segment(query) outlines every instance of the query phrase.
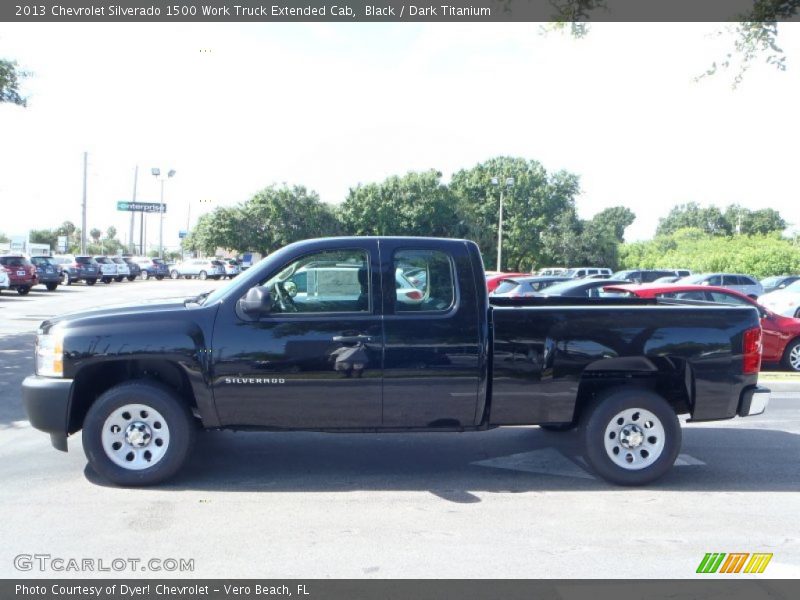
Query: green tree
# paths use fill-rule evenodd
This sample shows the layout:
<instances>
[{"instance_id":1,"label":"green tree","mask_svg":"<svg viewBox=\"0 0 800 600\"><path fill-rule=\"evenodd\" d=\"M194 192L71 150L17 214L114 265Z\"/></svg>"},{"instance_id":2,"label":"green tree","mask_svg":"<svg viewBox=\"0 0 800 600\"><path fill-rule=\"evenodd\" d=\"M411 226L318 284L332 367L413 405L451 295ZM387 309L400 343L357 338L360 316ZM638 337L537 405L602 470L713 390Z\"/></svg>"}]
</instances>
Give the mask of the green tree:
<instances>
[{"instance_id":1,"label":"green tree","mask_svg":"<svg viewBox=\"0 0 800 600\"><path fill-rule=\"evenodd\" d=\"M93 240L95 244L99 243L102 235L102 231L100 229L96 228L92 228L89 233L90 236Z\"/></svg>"},{"instance_id":2,"label":"green tree","mask_svg":"<svg viewBox=\"0 0 800 600\"><path fill-rule=\"evenodd\" d=\"M659 220L656 235L667 235L685 228L696 228L713 235L730 235L733 230L730 223L719 209L713 206L707 207L702 207L695 201L673 207L667 216Z\"/></svg>"},{"instance_id":3,"label":"green tree","mask_svg":"<svg viewBox=\"0 0 800 600\"><path fill-rule=\"evenodd\" d=\"M504 202L503 269L529 269L542 260L543 238L549 231L557 229L558 216L565 211L574 210L574 199L579 191L579 177L563 170L550 175L538 161L512 157L497 157L454 174L450 186L466 229L466 236L480 244L487 266L496 264L500 189L503 185ZM514 177L513 187L505 189L505 180ZM497 178L500 185L492 185L492 178Z\"/></svg>"},{"instance_id":4,"label":"green tree","mask_svg":"<svg viewBox=\"0 0 800 600\"><path fill-rule=\"evenodd\" d=\"M1 232L0 233L0 243L10 243L10 238L5 234Z\"/></svg>"},{"instance_id":5,"label":"green tree","mask_svg":"<svg viewBox=\"0 0 800 600\"><path fill-rule=\"evenodd\" d=\"M725 210L724 215L730 226L731 231L743 235L768 234L774 232L781 232L786 229L787 224L778 211L770 208L753 211L738 205L729 205Z\"/></svg>"},{"instance_id":6,"label":"green tree","mask_svg":"<svg viewBox=\"0 0 800 600\"><path fill-rule=\"evenodd\" d=\"M401 177L393 176L380 183L372 183L351 188L347 198L337 212L344 232L353 235L393 235L458 237L466 231L460 218L451 192L441 181L442 173L432 170L422 172L413 172Z\"/></svg>"},{"instance_id":7,"label":"green tree","mask_svg":"<svg viewBox=\"0 0 800 600\"><path fill-rule=\"evenodd\" d=\"M616 206L605 209L593 217L591 221L593 227L606 232L620 243L624 242L624 235L626 228L632 224L636 217L634 213L626 207Z\"/></svg>"},{"instance_id":8,"label":"green tree","mask_svg":"<svg viewBox=\"0 0 800 600\"><path fill-rule=\"evenodd\" d=\"M26 98L22 97L19 92L19 87L21 80L28 76L27 72L19 70L16 62L4 59L0 59L0 102L6 102L16 104L20 106L26 106Z\"/></svg>"},{"instance_id":9,"label":"green tree","mask_svg":"<svg viewBox=\"0 0 800 600\"><path fill-rule=\"evenodd\" d=\"M31 230L29 234L29 239L31 243L35 243L48 244L53 249L55 249L57 245L57 232L53 230L44 229L40 230Z\"/></svg>"},{"instance_id":10,"label":"green tree","mask_svg":"<svg viewBox=\"0 0 800 600\"><path fill-rule=\"evenodd\" d=\"M113 226L109 226L106 231L106 236L108 240L114 239L117 233L117 229Z\"/></svg>"}]
</instances>

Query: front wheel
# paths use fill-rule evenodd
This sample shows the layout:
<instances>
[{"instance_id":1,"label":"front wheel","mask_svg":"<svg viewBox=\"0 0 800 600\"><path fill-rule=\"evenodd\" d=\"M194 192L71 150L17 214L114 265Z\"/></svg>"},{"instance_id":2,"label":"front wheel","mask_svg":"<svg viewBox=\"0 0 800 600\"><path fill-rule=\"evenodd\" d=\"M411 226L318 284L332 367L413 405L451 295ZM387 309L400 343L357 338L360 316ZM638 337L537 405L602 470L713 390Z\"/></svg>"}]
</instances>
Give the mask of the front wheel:
<instances>
[{"instance_id":1,"label":"front wheel","mask_svg":"<svg viewBox=\"0 0 800 600\"><path fill-rule=\"evenodd\" d=\"M124 278L124 276L118 276L113 279L117 282L122 282Z\"/></svg>"},{"instance_id":2,"label":"front wheel","mask_svg":"<svg viewBox=\"0 0 800 600\"><path fill-rule=\"evenodd\" d=\"M784 352L783 363L788 370L795 372L800 372L800 339L796 339L788 344Z\"/></svg>"},{"instance_id":3,"label":"front wheel","mask_svg":"<svg viewBox=\"0 0 800 600\"><path fill-rule=\"evenodd\" d=\"M58 285L58 283L47 283L46 285L46 289L49 291L54 291L57 289Z\"/></svg>"},{"instance_id":4,"label":"front wheel","mask_svg":"<svg viewBox=\"0 0 800 600\"><path fill-rule=\"evenodd\" d=\"M164 276L162 275L158 275L154 277L156 278L156 280L160 281L164 279ZM173 277L176 278L178 277Z\"/></svg>"},{"instance_id":5,"label":"front wheel","mask_svg":"<svg viewBox=\"0 0 800 600\"><path fill-rule=\"evenodd\" d=\"M672 467L679 453L681 444L681 429L675 410L660 396L648 390L640 389L616 389L600 396L588 407L582 418L581 429L586 459L590 466L607 481L621 485L635 486L649 483L661 477Z\"/></svg>"},{"instance_id":6,"label":"front wheel","mask_svg":"<svg viewBox=\"0 0 800 600\"><path fill-rule=\"evenodd\" d=\"M180 276L177 270L173 270L170 272L170 276L173 280L177 280Z\"/></svg>"},{"instance_id":7,"label":"front wheel","mask_svg":"<svg viewBox=\"0 0 800 600\"><path fill-rule=\"evenodd\" d=\"M206 280L208 276L205 270L201 270L198 275L198 278L201 280Z\"/></svg>"},{"instance_id":8,"label":"front wheel","mask_svg":"<svg viewBox=\"0 0 800 600\"><path fill-rule=\"evenodd\" d=\"M108 284L110 284L111 283L113 278L111 277L103 277L102 279L103 283Z\"/></svg>"},{"instance_id":9,"label":"front wheel","mask_svg":"<svg viewBox=\"0 0 800 600\"><path fill-rule=\"evenodd\" d=\"M115 484L126 486L140 486L157 484L173 476L181 468L189 454L195 437L195 426L189 407L169 389L158 384L144 381L133 381L116 386L102 394L90 408L84 421L82 439L84 451L91 466L99 474Z\"/></svg>"},{"instance_id":10,"label":"front wheel","mask_svg":"<svg viewBox=\"0 0 800 600\"><path fill-rule=\"evenodd\" d=\"M69 273L65 272L63 273L62 274L62 284L68 286L72 284L72 281L69 275Z\"/></svg>"},{"instance_id":11,"label":"front wheel","mask_svg":"<svg viewBox=\"0 0 800 600\"><path fill-rule=\"evenodd\" d=\"M17 288L17 293L20 295L27 295L30 291L30 287L28 286L22 286Z\"/></svg>"},{"instance_id":12,"label":"front wheel","mask_svg":"<svg viewBox=\"0 0 800 600\"><path fill-rule=\"evenodd\" d=\"M97 281L97 279L92 278L94 279L89 279L85 280L86 285L91 286L95 285Z\"/></svg>"},{"instance_id":13,"label":"front wheel","mask_svg":"<svg viewBox=\"0 0 800 600\"><path fill-rule=\"evenodd\" d=\"M147 280L149 277L149 272L145 270L144 269L141 273L141 276L142 280Z\"/></svg>"},{"instance_id":14,"label":"front wheel","mask_svg":"<svg viewBox=\"0 0 800 600\"><path fill-rule=\"evenodd\" d=\"M136 276L134 275L131 275L127 276L128 281L132 282L133 281L135 280Z\"/></svg>"}]
</instances>

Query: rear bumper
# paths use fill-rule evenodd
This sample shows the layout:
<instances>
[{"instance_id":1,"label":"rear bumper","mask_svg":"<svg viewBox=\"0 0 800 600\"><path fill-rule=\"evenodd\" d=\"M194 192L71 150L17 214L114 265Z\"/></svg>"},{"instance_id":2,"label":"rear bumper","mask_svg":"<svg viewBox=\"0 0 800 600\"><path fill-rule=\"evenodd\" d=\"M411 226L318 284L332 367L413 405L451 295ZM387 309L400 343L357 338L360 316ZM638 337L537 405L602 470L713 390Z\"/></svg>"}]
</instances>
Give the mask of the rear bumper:
<instances>
[{"instance_id":1,"label":"rear bumper","mask_svg":"<svg viewBox=\"0 0 800 600\"><path fill-rule=\"evenodd\" d=\"M67 451L68 412L73 382L71 379L59 379L35 376L29 376L22 383L22 394L23 404L29 420L33 427L50 434L53 446L59 450Z\"/></svg>"},{"instance_id":2,"label":"rear bumper","mask_svg":"<svg viewBox=\"0 0 800 600\"><path fill-rule=\"evenodd\" d=\"M758 415L764 413L769 403L771 396L771 389L756 386L745 389L742 393L739 404L737 414L742 417Z\"/></svg>"}]
</instances>

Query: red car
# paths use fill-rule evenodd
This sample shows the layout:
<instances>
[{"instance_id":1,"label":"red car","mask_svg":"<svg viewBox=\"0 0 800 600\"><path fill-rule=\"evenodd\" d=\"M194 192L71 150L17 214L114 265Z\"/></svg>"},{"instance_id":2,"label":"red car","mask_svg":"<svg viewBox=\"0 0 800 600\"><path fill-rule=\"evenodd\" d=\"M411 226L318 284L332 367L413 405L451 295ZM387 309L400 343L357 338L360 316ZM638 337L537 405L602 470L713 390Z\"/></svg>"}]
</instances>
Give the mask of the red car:
<instances>
[{"instance_id":1,"label":"red car","mask_svg":"<svg viewBox=\"0 0 800 600\"><path fill-rule=\"evenodd\" d=\"M523 276L529 276L531 273L523 273L513 272L505 273L491 272L491 274L487 274L486 280L488 293L490 293L494 291L503 279L516 277Z\"/></svg>"},{"instance_id":2,"label":"red car","mask_svg":"<svg viewBox=\"0 0 800 600\"><path fill-rule=\"evenodd\" d=\"M0 257L0 268L6 269L9 279L10 287L15 290L21 295L27 295L31 288L38 283L36 268L27 258L20 256L5 255Z\"/></svg>"},{"instance_id":3,"label":"red car","mask_svg":"<svg viewBox=\"0 0 800 600\"><path fill-rule=\"evenodd\" d=\"M605 286L605 291L624 291L643 298L670 298L728 304L752 306L760 311L763 336L762 361L766 363L780 363L791 371L800 372L800 319L785 317L774 313L746 295L731 289L714 286L671 284L639 284Z\"/></svg>"}]
</instances>

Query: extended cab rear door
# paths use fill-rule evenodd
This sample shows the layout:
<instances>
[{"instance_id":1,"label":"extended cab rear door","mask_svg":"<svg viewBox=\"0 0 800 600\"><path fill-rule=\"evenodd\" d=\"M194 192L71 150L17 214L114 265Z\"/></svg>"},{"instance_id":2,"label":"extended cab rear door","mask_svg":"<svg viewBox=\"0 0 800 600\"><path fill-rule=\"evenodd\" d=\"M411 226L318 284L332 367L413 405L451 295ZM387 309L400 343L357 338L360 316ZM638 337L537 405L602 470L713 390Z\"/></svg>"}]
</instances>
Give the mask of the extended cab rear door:
<instances>
[{"instance_id":1,"label":"extended cab rear door","mask_svg":"<svg viewBox=\"0 0 800 600\"><path fill-rule=\"evenodd\" d=\"M383 427L469 427L475 425L482 363L480 328L486 317L479 314L476 286L466 242L423 239L384 239L380 240L382 272L385 350L384 360Z\"/></svg>"}]
</instances>

